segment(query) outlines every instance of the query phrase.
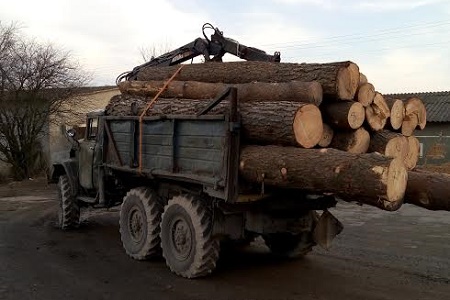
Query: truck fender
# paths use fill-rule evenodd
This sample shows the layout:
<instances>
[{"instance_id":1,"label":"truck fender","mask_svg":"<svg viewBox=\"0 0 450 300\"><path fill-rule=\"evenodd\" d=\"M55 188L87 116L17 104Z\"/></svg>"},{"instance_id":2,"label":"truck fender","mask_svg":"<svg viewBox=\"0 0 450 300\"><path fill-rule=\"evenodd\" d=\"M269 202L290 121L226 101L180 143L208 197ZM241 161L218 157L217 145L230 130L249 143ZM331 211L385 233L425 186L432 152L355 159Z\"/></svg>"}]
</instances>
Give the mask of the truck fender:
<instances>
[{"instance_id":1,"label":"truck fender","mask_svg":"<svg viewBox=\"0 0 450 300\"><path fill-rule=\"evenodd\" d=\"M53 182L57 182L59 177L63 175L67 175L71 187L72 195L75 196L78 194L79 183L78 176L78 163L75 159L70 159L57 164L53 164L53 170L51 178L52 183Z\"/></svg>"}]
</instances>

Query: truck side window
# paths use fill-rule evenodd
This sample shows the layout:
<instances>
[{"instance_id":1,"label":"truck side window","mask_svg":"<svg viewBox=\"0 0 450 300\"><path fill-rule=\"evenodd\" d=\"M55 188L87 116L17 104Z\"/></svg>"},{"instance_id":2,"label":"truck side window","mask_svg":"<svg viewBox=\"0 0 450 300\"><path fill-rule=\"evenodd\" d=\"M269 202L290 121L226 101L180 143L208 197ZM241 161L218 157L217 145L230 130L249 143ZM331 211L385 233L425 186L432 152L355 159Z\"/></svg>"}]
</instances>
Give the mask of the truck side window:
<instances>
[{"instance_id":1,"label":"truck side window","mask_svg":"<svg viewBox=\"0 0 450 300\"><path fill-rule=\"evenodd\" d=\"M98 127L98 118L91 118L93 119L89 119L88 124L88 134L87 138L90 139L95 139L97 135Z\"/></svg>"}]
</instances>

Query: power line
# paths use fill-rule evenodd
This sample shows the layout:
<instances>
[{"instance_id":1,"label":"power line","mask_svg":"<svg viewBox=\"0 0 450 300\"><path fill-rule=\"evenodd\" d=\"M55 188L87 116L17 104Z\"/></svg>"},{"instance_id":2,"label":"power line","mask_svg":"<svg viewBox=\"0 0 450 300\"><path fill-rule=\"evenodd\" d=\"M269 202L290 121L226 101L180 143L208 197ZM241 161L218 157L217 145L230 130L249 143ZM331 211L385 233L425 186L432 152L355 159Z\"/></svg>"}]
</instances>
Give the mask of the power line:
<instances>
[{"instance_id":1,"label":"power line","mask_svg":"<svg viewBox=\"0 0 450 300\"><path fill-rule=\"evenodd\" d=\"M281 43L276 43L264 44L260 46L276 46L283 47L282 45L286 45L284 47L301 46L314 45L319 43L335 41L339 41L347 39L354 39L370 37L377 36L386 36L393 33L400 33L406 29L411 29L419 27L420 29L437 27L450 25L450 20L444 20L446 21L431 22L413 25L409 26L405 26L388 29L370 32L364 32L333 36L326 37L320 41L314 42L293 41Z\"/></svg>"},{"instance_id":2,"label":"power line","mask_svg":"<svg viewBox=\"0 0 450 300\"><path fill-rule=\"evenodd\" d=\"M431 43L426 43L410 45L399 46L393 47L373 48L364 52L356 54L357 53L352 53L353 56L367 56L365 55L376 53L388 51L392 50L403 49L426 48L440 47L447 44L450 44L450 40L445 40L447 41L442 41ZM314 53L314 57L328 57L332 55L336 57L338 51L332 51L334 52L328 51L330 52L320 53ZM295 55L297 56L290 56L283 58L286 60L297 59L302 58L304 58L299 56Z\"/></svg>"}]
</instances>

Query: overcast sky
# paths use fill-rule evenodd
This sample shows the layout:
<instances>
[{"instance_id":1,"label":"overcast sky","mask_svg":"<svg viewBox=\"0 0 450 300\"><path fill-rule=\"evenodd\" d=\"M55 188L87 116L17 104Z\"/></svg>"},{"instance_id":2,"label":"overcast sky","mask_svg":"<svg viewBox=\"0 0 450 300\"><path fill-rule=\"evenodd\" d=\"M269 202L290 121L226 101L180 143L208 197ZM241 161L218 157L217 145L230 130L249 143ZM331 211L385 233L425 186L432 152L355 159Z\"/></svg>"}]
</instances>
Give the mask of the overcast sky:
<instances>
[{"instance_id":1,"label":"overcast sky","mask_svg":"<svg viewBox=\"0 0 450 300\"><path fill-rule=\"evenodd\" d=\"M155 45L170 45L172 49L181 46L201 36L202 23L209 22L221 29L225 36L238 40L242 44L259 48L269 53L280 51L283 62L329 62L343 60L355 61L379 91L384 93L450 90L450 0L250 0L210 1L200 0L137 0L131 1L99 0L34 0L8 1L0 2L0 20L5 23L12 21L20 22L26 34L44 42L52 42L71 52L84 68L93 74L93 85L112 85L117 75L143 62L139 52L140 48Z\"/></svg>"}]
</instances>

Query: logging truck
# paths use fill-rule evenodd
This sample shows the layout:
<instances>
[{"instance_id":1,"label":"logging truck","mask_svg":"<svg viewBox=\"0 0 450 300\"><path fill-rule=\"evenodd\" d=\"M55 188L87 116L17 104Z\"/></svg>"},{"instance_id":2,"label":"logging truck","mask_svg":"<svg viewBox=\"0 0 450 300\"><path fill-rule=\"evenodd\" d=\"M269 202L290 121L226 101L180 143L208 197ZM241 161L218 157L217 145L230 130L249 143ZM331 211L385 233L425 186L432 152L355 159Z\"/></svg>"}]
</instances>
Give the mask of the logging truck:
<instances>
[{"instance_id":1,"label":"logging truck","mask_svg":"<svg viewBox=\"0 0 450 300\"><path fill-rule=\"evenodd\" d=\"M257 184L246 181L239 173L241 147L240 143L241 125L236 88L230 87L211 101L204 102L204 108L196 114L181 115L135 116L109 116L102 110L87 113L85 137L77 137L72 129L66 133L73 145L69 159L55 164L52 177L57 183L60 202L58 223L63 230L78 227L80 220L80 208L84 206L99 208L120 205L120 235L125 252L134 259L141 260L162 255L171 271L183 277L192 278L207 275L215 269L222 243L248 242L260 235L270 250L276 255L296 257L308 254L316 244L328 249L333 238L342 231L342 225L327 209L337 204L334 196L310 193L297 189L267 185L262 181ZM225 99L228 107L223 114L207 114Z\"/></svg>"}]
</instances>

